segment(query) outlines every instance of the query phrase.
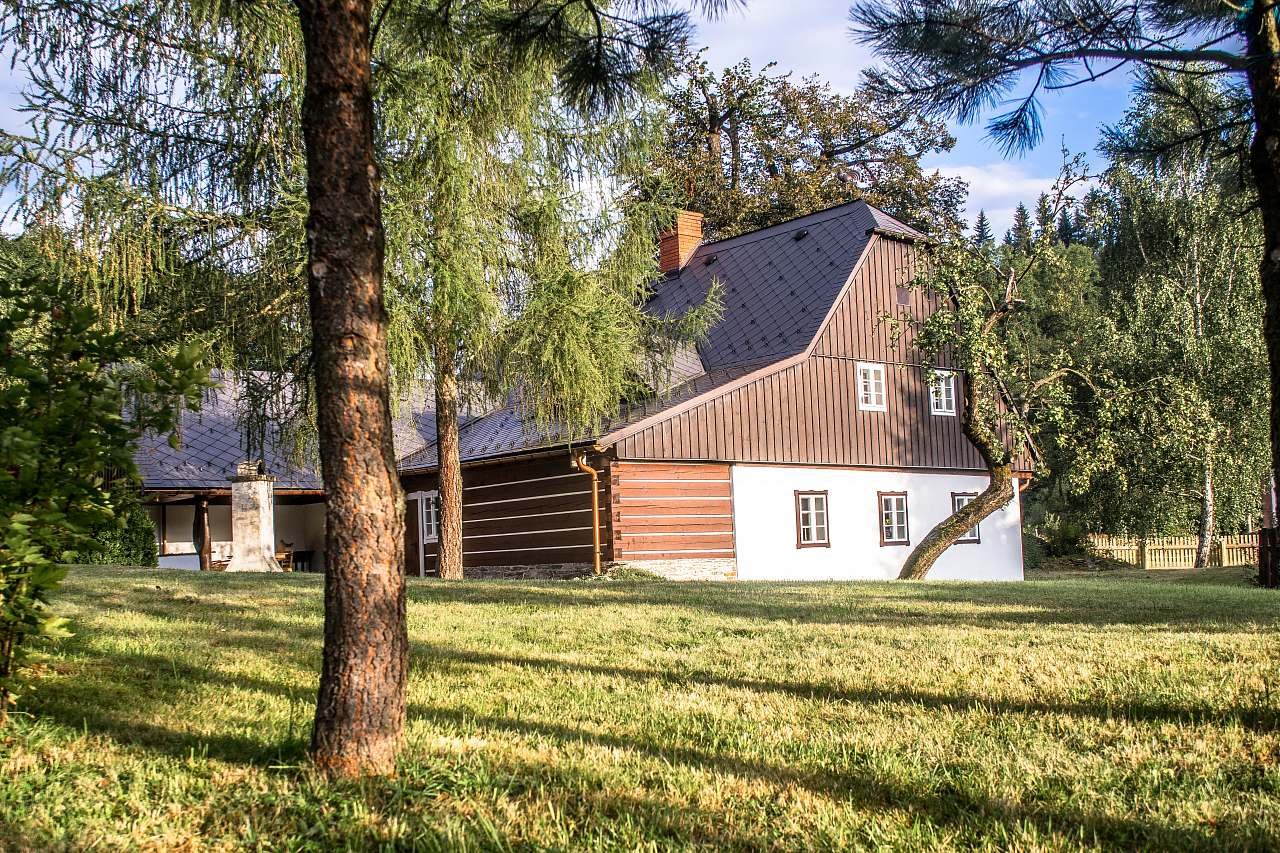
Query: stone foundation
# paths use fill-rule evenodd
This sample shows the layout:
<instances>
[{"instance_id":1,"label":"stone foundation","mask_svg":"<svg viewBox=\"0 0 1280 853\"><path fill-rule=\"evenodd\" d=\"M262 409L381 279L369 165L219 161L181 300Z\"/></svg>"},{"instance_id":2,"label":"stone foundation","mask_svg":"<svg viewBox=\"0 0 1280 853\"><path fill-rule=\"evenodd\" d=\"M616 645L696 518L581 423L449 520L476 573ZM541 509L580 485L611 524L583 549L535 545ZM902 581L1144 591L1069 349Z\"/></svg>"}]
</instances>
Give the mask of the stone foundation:
<instances>
[{"instance_id":1,"label":"stone foundation","mask_svg":"<svg viewBox=\"0 0 1280 853\"><path fill-rule=\"evenodd\" d=\"M464 571L464 579L489 580L566 580L593 576L593 564L589 562L578 563L525 565L489 566L466 567Z\"/></svg>"},{"instance_id":2,"label":"stone foundation","mask_svg":"<svg viewBox=\"0 0 1280 853\"><path fill-rule=\"evenodd\" d=\"M650 574L662 579L674 581L723 581L736 579L736 560L732 558L710 559L619 561L604 564L605 575L611 575L621 569L630 569ZM567 580L593 577L593 564L588 562L576 563L466 567L465 578L471 580Z\"/></svg>"},{"instance_id":3,"label":"stone foundation","mask_svg":"<svg viewBox=\"0 0 1280 853\"><path fill-rule=\"evenodd\" d=\"M718 581L735 580L737 576L736 558L703 558L701 559L639 560L624 561L611 564L611 568L623 566L650 573L670 581Z\"/></svg>"}]
</instances>

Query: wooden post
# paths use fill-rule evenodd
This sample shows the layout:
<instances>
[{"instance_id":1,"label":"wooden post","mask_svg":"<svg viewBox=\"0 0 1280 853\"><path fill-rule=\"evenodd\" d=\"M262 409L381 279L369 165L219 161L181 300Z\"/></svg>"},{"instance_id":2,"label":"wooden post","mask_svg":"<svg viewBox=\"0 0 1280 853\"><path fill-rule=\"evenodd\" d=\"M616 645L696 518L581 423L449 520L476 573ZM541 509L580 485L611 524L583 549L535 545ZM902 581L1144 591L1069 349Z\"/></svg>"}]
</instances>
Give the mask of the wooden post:
<instances>
[{"instance_id":1,"label":"wooden post","mask_svg":"<svg viewBox=\"0 0 1280 853\"><path fill-rule=\"evenodd\" d=\"M211 538L208 519L208 498L203 496L198 498L194 509L193 528L193 539L199 558L199 567L201 571L209 571L211 567Z\"/></svg>"},{"instance_id":2,"label":"wooden post","mask_svg":"<svg viewBox=\"0 0 1280 853\"><path fill-rule=\"evenodd\" d=\"M165 556L167 545L167 504L162 501L159 505L160 509L159 540L159 556Z\"/></svg>"},{"instance_id":3,"label":"wooden post","mask_svg":"<svg viewBox=\"0 0 1280 853\"><path fill-rule=\"evenodd\" d=\"M1148 569L1148 541L1145 537L1139 540L1138 549L1138 567L1144 571Z\"/></svg>"}]
</instances>

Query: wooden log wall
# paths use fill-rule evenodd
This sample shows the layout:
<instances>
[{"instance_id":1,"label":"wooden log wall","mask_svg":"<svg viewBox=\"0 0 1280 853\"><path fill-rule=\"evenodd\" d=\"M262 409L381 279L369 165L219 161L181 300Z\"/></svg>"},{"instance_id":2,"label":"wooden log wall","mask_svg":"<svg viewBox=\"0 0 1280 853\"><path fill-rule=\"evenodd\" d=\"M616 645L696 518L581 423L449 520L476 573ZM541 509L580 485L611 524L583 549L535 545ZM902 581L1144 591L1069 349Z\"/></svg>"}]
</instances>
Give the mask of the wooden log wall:
<instances>
[{"instance_id":1,"label":"wooden log wall","mask_svg":"<svg viewBox=\"0 0 1280 853\"><path fill-rule=\"evenodd\" d=\"M612 558L622 560L713 558L731 558L735 556L732 484L729 464L613 462L610 467Z\"/></svg>"},{"instance_id":2,"label":"wooden log wall","mask_svg":"<svg viewBox=\"0 0 1280 853\"><path fill-rule=\"evenodd\" d=\"M464 566L531 565L557 563L589 563L592 559L592 522L589 475L571 468L568 451L561 455L489 465L467 466L463 468L463 536ZM410 502L410 514L406 521L406 574L418 575L416 522ZM403 479L405 493L436 490L436 474L406 475ZM600 475L602 541L608 544L608 470ZM428 542L424 550L426 574L435 574L436 545ZM603 462L598 456L590 462L599 469Z\"/></svg>"}]
</instances>

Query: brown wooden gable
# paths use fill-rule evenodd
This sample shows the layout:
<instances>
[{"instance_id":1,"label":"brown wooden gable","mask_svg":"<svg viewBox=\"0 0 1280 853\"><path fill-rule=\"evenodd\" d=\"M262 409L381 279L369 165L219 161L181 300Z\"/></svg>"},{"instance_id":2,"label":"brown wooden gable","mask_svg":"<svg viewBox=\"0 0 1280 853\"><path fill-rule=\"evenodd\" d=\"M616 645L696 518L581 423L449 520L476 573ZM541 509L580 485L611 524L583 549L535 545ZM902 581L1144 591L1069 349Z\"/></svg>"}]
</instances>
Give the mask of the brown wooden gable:
<instances>
[{"instance_id":1,"label":"brown wooden gable","mask_svg":"<svg viewBox=\"0 0 1280 853\"><path fill-rule=\"evenodd\" d=\"M952 469L982 469L980 457L962 434L959 417L931 415L928 391L918 353L913 350L909 331L895 344L883 314L900 312L898 287L909 280L914 251L910 243L878 235L872 241L807 351L728 385L706 398L697 399L609 438L619 459L701 460ZM859 360L885 363L887 412L860 411L855 403L856 365ZM925 295L909 289L904 294L917 318L929 309Z\"/></svg>"}]
</instances>

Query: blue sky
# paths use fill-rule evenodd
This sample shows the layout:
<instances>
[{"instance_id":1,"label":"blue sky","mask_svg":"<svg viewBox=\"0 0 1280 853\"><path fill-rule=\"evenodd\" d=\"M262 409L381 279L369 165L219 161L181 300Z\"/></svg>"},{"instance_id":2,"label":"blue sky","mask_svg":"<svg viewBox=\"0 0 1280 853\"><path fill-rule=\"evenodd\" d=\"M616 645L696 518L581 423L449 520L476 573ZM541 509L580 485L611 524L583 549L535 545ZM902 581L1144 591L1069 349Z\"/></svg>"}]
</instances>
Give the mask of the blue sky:
<instances>
[{"instance_id":1,"label":"blue sky","mask_svg":"<svg viewBox=\"0 0 1280 853\"><path fill-rule=\"evenodd\" d=\"M1006 158L997 146L985 139L985 118L975 126L951 125L958 145L949 153L927 159L927 166L964 178L970 185L969 220L982 208L992 220L998 234L1008 227L1014 206L1020 201L1033 202L1038 194L1052 184L1061 167L1063 145L1073 153L1088 153L1096 166L1101 160L1094 151L1101 126L1117 122L1127 105L1131 82L1126 74L1115 74L1098 81L1042 97L1044 140L1036 149L1022 156ZM841 91L853 91L863 70L876 62L872 52L851 37L847 20L848 0L748 0L745 9L734 10L716 21L701 21L697 39L708 48L708 61L717 70L749 57L757 68L773 60L781 71L793 71L797 77L815 73Z\"/></svg>"}]
</instances>

